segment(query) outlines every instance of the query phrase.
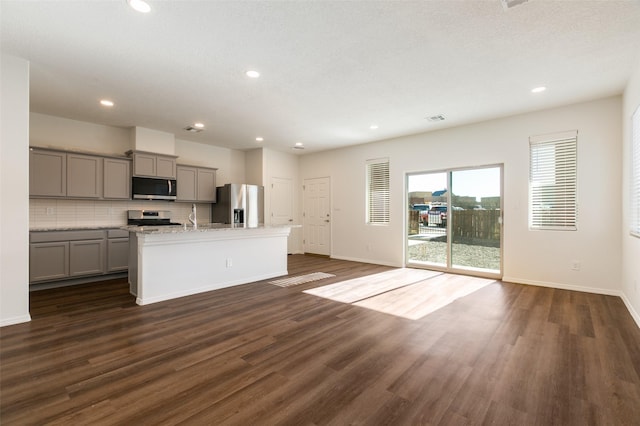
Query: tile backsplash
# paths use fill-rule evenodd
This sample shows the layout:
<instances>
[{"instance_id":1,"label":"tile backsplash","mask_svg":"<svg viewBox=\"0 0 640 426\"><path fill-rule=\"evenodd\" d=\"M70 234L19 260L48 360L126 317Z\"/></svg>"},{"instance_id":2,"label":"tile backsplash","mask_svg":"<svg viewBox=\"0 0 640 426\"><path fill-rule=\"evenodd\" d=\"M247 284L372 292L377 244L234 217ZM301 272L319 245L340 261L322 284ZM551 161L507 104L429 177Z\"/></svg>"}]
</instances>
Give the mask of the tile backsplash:
<instances>
[{"instance_id":1,"label":"tile backsplash","mask_svg":"<svg viewBox=\"0 0 640 426\"><path fill-rule=\"evenodd\" d=\"M123 226L127 224L127 210L166 210L171 212L171 218L172 222L184 223L188 222L188 216L191 211L192 204L161 201L147 201L131 200L123 201L48 199L30 199L29 205L30 223L30 229L51 228L85 227L96 226ZM198 223L210 223L211 204L197 204L197 213Z\"/></svg>"}]
</instances>

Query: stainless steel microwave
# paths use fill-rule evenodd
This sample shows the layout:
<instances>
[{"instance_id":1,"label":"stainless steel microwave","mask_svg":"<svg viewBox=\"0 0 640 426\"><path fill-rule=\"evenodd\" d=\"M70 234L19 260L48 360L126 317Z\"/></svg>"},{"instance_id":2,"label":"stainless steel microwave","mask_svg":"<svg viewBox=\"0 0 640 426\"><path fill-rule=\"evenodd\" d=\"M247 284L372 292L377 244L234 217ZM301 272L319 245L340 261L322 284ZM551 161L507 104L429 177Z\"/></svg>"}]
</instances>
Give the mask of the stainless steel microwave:
<instances>
[{"instance_id":1,"label":"stainless steel microwave","mask_svg":"<svg viewBox=\"0 0 640 426\"><path fill-rule=\"evenodd\" d=\"M132 177L132 198L135 199L158 200L176 200L177 181L174 179L150 178L140 177Z\"/></svg>"}]
</instances>

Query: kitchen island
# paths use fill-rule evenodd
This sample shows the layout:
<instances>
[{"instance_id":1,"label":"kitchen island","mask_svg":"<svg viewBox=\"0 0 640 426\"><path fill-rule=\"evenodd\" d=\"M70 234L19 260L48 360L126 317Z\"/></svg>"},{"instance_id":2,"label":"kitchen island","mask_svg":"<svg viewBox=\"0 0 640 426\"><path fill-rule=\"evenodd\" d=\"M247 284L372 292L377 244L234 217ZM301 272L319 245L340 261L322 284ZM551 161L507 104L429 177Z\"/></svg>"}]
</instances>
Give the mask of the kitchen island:
<instances>
[{"instance_id":1,"label":"kitchen island","mask_svg":"<svg viewBox=\"0 0 640 426\"><path fill-rule=\"evenodd\" d=\"M151 227L143 226L129 226L125 228L130 232L129 267L129 281L131 293L135 295L137 304L143 305L280 276L287 274L287 238L290 232L291 226L268 226L248 227L220 224L207 224L196 227L174 226Z\"/></svg>"}]
</instances>

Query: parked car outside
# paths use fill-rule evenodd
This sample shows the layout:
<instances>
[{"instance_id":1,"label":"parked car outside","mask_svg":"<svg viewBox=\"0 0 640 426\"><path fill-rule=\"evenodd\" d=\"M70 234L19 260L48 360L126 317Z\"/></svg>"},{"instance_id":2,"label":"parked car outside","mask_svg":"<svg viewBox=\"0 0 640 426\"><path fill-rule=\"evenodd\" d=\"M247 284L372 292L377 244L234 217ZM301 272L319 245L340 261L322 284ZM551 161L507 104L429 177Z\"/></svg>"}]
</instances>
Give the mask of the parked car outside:
<instances>
[{"instance_id":1,"label":"parked car outside","mask_svg":"<svg viewBox=\"0 0 640 426\"><path fill-rule=\"evenodd\" d=\"M428 220L428 225L434 225L442 227L446 227L447 221L447 205L437 205L432 207L429 211Z\"/></svg>"},{"instance_id":2,"label":"parked car outside","mask_svg":"<svg viewBox=\"0 0 640 426\"><path fill-rule=\"evenodd\" d=\"M428 223L428 216L430 208L430 204L415 204L412 206L412 210L414 210L419 211L420 217L420 222L424 224L426 226Z\"/></svg>"}]
</instances>

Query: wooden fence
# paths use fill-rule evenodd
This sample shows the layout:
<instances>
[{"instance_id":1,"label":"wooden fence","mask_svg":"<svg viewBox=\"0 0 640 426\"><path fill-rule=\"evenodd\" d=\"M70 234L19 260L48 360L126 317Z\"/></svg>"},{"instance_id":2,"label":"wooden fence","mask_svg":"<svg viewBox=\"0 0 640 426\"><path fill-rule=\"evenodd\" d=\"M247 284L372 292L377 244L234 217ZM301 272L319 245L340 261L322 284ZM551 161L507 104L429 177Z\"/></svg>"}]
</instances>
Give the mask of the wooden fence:
<instances>
[{"instance_id":1,"label":"wooden fence","mask_svg":"<svg viewBox=\"0 0 640 426\"><path fill-rule=\"evenodd\" d=\"M452 224L451 228L452 238L461 237L467 239L491 240L500 241L500 226L499 221L501 210L452 210Z\"/></svg>"}]
</instances>

